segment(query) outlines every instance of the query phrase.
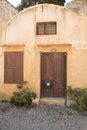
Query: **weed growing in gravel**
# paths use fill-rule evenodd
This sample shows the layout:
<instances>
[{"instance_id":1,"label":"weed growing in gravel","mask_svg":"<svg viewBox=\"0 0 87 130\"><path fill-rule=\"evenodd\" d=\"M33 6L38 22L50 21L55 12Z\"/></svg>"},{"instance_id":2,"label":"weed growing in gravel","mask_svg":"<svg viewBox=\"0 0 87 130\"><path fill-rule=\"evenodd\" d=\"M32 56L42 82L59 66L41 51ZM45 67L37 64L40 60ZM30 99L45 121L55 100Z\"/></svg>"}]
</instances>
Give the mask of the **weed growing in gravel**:
<instances>
[{"instance_id":1,"label":"weed growing in gravel","mask_svg":"<svg viewBox=\"0 0 87 130\"><path fill-rule=\"evenodd\" d=\"M13 104L17 106L25 106L29 108L33 107L37 104L32 103L33 99L35 99L37 97L35 92L31 91L28 87L24 86L27 84L27 81L24 81L22 84L18 84L17 87L18 91L13 93L13 95L10 99L11 104Z\"/></svg>"},{"instance_id":2,"label":"weed growing in gravel","mask_svg":"<svg viewBox=\"0 0 87 130\"><path fill-rule=\"evenodd\" d=\"M69 110L66 110L67 115L71 116L72 114L73 116L73 112Z\"/></svg>"}]
</instances>

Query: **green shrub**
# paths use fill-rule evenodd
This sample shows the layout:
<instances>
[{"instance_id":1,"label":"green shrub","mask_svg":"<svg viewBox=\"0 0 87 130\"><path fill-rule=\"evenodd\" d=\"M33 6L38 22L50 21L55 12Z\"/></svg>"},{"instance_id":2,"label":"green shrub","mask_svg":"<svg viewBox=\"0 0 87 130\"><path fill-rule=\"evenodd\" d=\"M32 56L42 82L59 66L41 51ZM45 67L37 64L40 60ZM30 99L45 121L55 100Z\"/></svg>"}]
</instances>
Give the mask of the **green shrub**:
<instances>
[{"instance_id":1,"label":"green shrub","mask_svg":"<svg viewBox=\"0 0 87 130\"><path fill-rule=\"evenodd\" d=\"M75 88L74 94L74 98L77 104L77 109L81 111L87 110L87 89L83 89L77 88L76 90Z\"/></svg>"},{"instance_id":2,"label":"green shrub","mask_svg":"<svg viewBox=\"0 0 87 130\"><path fill-rule=\"evenodd\" d=\"M23 86L27 84L28 83L24 81L22 84L18 84L17 87L18 91L13 93L13 95L10 100L11 103L17 106L24 106L29 107L33 106L32 103L33 105L32 100L35 99L37 97L35 92L31 91L30 90L28 87L25 87Z\"/></svg>"},{"instance_id":3,"label":"green shrub","mask_svg":"<svg viewBox=\"0 0 87 130\"><path fill-rule=\"evenodd\" d=\"M73 89L71 88L73 91L72 91L71 96L73 94L73 99L76 101L76 104L73 104L72 107L80 111L87 111L87 89L80 89L80 88ZM70 90L69 88L68 90ZM67 92L68 93L68 92ZM70 93L69 94L70 94ZM70 95L69 96L70 96Z\"/></svg>"},{"instance_id":4,"label":"green shrub","mask_svg":"<svg viewBox=\"0 0 87 130\"><path fill-rule=\"evenodd\" d=\"M69 97L73 97L74 91L71 86L68 86L67 93L67 94Z\"/></svg>"}]
</instances>

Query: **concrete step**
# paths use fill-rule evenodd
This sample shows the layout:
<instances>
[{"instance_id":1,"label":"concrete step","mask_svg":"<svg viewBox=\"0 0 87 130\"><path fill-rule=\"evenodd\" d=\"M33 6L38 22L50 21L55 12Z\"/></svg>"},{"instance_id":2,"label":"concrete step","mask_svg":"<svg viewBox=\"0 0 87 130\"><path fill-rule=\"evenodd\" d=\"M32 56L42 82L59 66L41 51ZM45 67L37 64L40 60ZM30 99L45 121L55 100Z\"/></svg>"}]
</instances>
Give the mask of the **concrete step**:
<instances>
[{"instance_id":1,"label":"concrete step","mask_svg":"<svg viewBox=\"0 0 87 130\"><path fill-rule=\"evenodd\" d=\"M65 105L65 98L40 98L39 102L41 103L54 104Z\"/></svg>"}]
</instances>

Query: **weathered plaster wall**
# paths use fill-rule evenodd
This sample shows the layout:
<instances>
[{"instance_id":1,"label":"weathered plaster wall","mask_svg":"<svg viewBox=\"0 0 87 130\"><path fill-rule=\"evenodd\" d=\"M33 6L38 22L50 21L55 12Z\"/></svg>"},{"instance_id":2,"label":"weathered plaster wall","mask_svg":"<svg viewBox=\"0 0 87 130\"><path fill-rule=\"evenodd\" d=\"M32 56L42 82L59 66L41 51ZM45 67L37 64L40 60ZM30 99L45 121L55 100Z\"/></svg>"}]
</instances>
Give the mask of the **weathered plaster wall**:
<instances>
[{"instance_id":1,"label":"weathered plaster wall","mask_svg":"<svg viewBox=\"0 0 87 130\"><path fill-rule=\"evenodd\" d=\"M72 68L71 75L71 83L70 83L74 88L77 87L87 88L87 81L86 83L87 77L87 50L80 50L78 51L74 50L72 55L72 59L71 63L72 61L71 68Z\"/></svg>"},{"instance_id":2,"label":"weathered plaster wall","mask_svg":"<svg viewBox=\"0 0 87 130\"><path fill-rule=\"evenodd\" d=\"M39 44L46 45L59 44L59 43L56 42L60 42L60 44L68 44L67 43L71 44L73 42L73 38L76 41L78 41L78 38L80 38L80 34L81 28L80 24L78 24L80 21L80 17L76 14L72 12L67 10L63 7L61 7L54 5L46 5L48 4L44 5L39 6L39 5L35 7L31 7L28 9L24 11L17 15L15 19L11 22L11 21L9 22L7 31L6 44L15 44L15 42L19 44L25 43L27 41L33 42L39 45ZM50 37L47 35L41 35L43 36L36 35L36 23L39 22L43 22L45 21L47 22L52 21L56 21L57 23L57 34L55 35L51 35L51 37ZM14 34L14 36L13 34L11 39L10 36L13 32ZM18 34L20 34L20 30L22 31L21 35ZM25 21L26 23L26 28L25 25ZM73 33L73 37L72 35ZM22 40L21 38L22 36ZM32 36L32 40L31 38ZM54 39L56 40L53 40Z\"/></svg>"},{"instance_id":3,"label":"weathered plaster wall","mask_svg":"<svg viewBox=\"0 0 87 130\"><path fill-rule=\"evenodd\" d=\"M23 11L16 15L13 19L8 22L8 26L6 32L5 38L4 39L3 44L7 45L7 47L3 47L2 52L7 51L24 51L24 80L27 80L29 83L29 87L30 87L38 94L38 98L40 95L40 52L50 52L53 50L51 49L56 49L56 52L67 52L67 85L71 85L74 87L86 87L87 85L86 79L87 75L87 59L86 61L87 53L87 25L87 16L80 16L74 12L70 11L63 7L61 7L54 5L44 4L46 5L39 5L32 7L29 8ZM57 34L55 35L36 35L36 23L39 22L49 22L52 21L56 21L57 23ZM0 59L0 63L2 68L3 68L0 76L0 85L3 91L9 97L8 95L11 95L16 85L6 84L4 86L4 78L3 80L4 71L3 64L4 56L2 55ZM7 89L8 93L3 90Z\"/></svg>"},{"instance_id":4,"label":"weathered plaster wall","mask_svg":"<svg viewBox=\"0 0 87 130\"><path fill-rule=\"evenodd\" d=\"M6 35L6 44L28 44L25 42L29 42L32 44L48 45L59 44L73 44L73 45L78 43L85 42L87 41L87 37L86 33L87 29L87 16L80 16L77 14L71 11L66 9L67 8L57 6L55 5L49 5L45 4L47 5L39 5L35 7L31 7L22 12L17 15L16 16L13 20L8 23L8 26ZM44 22L44 21L48 22L51 21L56 21L57 23L57 34L55 35L51 35L51 37L48 35L40 35L42 36L36 35L36 23L39 22ZM25 24L26 22L26 26ZM15 35L12 35L13 34ZM22 35L19 35L20 34ZM54 39L56 40L53 40Z\"/></svg>"},{"instance_id":5,"label":"weathered plaster wall","mask_svg":"<svg viewBox=\"0 0 87 130\"><path fill-rule=\"evenodd\" d=\"M12 17L18 13L17 9L6 0L0 0L0 45L2 45L3 36L2 38L3 33L6 28L7 24L7 21L12 18Z\"/></svg>"},{"instance_id":6,"label":"weathered plaster wall","mask_svg":"<svg viewBox=\"0 0 87 130\"><path fill-rule=\"evenodd\" d=\"M79 14L79 15L83 14L87 14L87 0L74 0L70 1L70 2L66 4L66 8L67 8Z\"/></svg>"}]
</instances>

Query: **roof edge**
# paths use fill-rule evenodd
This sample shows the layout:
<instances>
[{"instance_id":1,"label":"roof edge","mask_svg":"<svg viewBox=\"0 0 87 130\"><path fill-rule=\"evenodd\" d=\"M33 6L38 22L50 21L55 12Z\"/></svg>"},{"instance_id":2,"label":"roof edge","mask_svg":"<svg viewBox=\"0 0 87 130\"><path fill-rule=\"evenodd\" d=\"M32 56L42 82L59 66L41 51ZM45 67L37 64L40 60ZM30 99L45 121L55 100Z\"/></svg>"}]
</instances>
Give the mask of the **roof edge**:
<instances>
[{"instance_id":1,"label":"roof edge","mask_svg":"<svg viewBox=\"0 0 87 130\"><path fill-rule=\"evenodd\" d=\"M35 8L42 6L47 6L48 5L60 8L65 9L65 6L61 6L53 4L49 4L45 3L47 4L40 4L28 7L29 8L26 8L18 13L10 19L7 23L7 24L11 24L9 23L12 22L13 19L17 17L23 13L27 12L27 11L32 9Z\"/></svg>"}]
</instances>

